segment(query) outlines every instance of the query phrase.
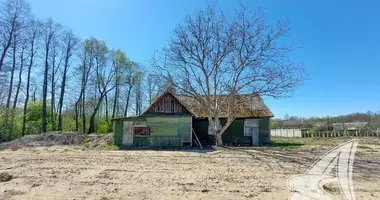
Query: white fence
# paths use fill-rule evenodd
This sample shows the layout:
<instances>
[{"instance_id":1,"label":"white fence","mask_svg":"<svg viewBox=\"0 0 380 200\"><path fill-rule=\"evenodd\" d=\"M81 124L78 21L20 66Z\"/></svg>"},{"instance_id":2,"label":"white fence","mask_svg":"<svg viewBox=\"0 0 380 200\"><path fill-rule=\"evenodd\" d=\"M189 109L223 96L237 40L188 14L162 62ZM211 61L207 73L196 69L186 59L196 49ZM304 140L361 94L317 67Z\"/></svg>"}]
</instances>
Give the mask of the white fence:
<instances>
[{"instance_id":1,"label":"white fence","mask_svg":"<svg viewBox=\"0 0 380 200\"><path fill-rule=\"evenodd\" d=\"M301 129L271 129L271 136L288 137L302 137L302 134Z\"/></svg>"}]
</instances>

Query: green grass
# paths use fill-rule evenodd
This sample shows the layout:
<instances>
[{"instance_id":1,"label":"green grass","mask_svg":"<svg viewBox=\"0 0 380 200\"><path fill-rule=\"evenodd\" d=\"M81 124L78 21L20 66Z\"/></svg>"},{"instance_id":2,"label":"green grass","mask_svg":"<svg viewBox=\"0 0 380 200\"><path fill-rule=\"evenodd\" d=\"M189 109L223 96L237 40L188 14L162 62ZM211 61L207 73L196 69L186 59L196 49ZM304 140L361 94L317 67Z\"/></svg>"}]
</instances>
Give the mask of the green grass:
<instances>
[{"instance_id":1,"label":"green grass","mask_svg":"<svg viewBox=\"0 0 380 200\"><path fill-rule=\"evenodd\" d=\"M86 138L83 139L84 144L85 143L87 143L91 140L90 139L86 137Z\"/></svg>"},{"instance_id":2,"label":"green grass","mask_svg":"<svg viewBox=\"0 0 380 200\"><path fill-rule=\"evenodd\" d=\"M103 146L102 149L107 150L118 150L121 148L115 145L105 145L107 146Z\"/></svg>"},{"instance_id":3,"label":"green grass","mask_svg":"<svg viewBox=\"0 0 380 200\"><path fill-rule=\"evenodd\" d=\"M300 148L304 146L306 144L300 141L294 140L294 138L291 139L287 138L272 138L272 141L275 147L286 148Z\"/></svg>"}]
</instances>

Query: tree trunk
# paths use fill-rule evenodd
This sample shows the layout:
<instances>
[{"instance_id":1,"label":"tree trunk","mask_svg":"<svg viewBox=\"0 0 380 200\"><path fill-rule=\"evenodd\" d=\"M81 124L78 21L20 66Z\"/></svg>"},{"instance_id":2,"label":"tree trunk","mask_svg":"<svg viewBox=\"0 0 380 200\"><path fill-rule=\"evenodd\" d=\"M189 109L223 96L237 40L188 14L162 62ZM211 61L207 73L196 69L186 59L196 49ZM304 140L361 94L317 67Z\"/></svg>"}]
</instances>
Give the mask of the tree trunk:
<instances>
[{"instance_id":1,"label":"tree trunk","mask_svg":"<svg viewBox=\"0 0 380 200\"><path fill-rule=\"evenodd\" d=\"M105 107L106 121L108 124L109 118L108 103L108 99L106 94L105 96Z\"/></svg>"},{"instance_id":2,"label":"tree trunk","mask_svg":"<svg viewBox=\"0 0 380 200\"><path fill-rule=\"evenodd\" d=\"M46 45L45 60L44 78L43 81L43 91L42 108L42 132L47 132L47 96L48 78L48 70L49 64L48 66L49 50L49 44Z\"/></svg>"},{"instance_id":3,"label":"tree trunk","mask_svg":"<svg viewBox=\"0 0 380 200\"><path fill-rule=\"evenodd\" d=\"M17 86L16 92L13 105L13 109L15 109L17 105L17 102L19 93L21 86L22 78L22 74L24 63L24 48L22 48L21 55L21 61L20 66L18 79L19 79Z\"/></svg>"},{"instance_id":4,"label":"tree trunk","mask_svg":"<svg viewBox=\"0 0 380 200\"><path fill-rule=\"evenodd\" d=\"M119 91L118 90L118 85L116 85L115 90L115 95L113 104L112 119L115 117L116 109L117 108L118 96Z\"/></svg>"},{"instance_id":5,"label":"tree trunk","mask_svg":"<svg viewBox=\"0 0 380 200\"><path fill-rule=\"evenodd\" d=\"M3 66L5 57L9 48L11 45L11 41L13 40L14 30L15 25L15 21L13 21L12 24L12 28L9 34L9 37L4 47L0 57L0 72Z\"/></svg>"},{"instance_id":6,"label":"tree trunk","mask_svg":"<svg viewBox=\"0 0 380 200\"><path fill-rule=\"evenodd\" d=\"M30 84L31 73L31 69L33 65L34 53L34 42L32 42L31 47L31 55L30 62L28 67L27 82L26 91L26 95L24 105L24 111L22 127L22 135L25 135L26 124L26 120L27 108L29 98Z\"/></svg>"},{"instance_id":7,"label":"tree trunk","mask_svg":"<svg viewBox=\"0 0 380 200\"><path fill-rule=\"evenodd\" d=\"M104 98L106 94L101 93L98 101L90 118L90 122L89 127L88 134L96 132L95 131L95 117L99 109L103 99Z\"/></svg>"},{"instance_id":8,"label":"tree trunk","mask_svg":"<svg viewBox=\"0 0 380 200\"><path fill-rule=\"evenodd\" d=\"M85 105L85 91L83 91L82 98L82 130L84 134L86 131L86 120Z\"/></svg>"},{"instance_id":9,"label":"tree trunk","mask_svg":"<svg viewBox=\"0 0 380 200\"><path fill-rule=\"evenodd\" d=\"M14 71L15 73L16 63L16 51L17 49L16 38L14 38L13 50L12 55L12 67L10 80L10 84L9 88L7 101L6 108L10 108L11 99L13 87Z\"/></svg>"},{"instance_id":10,"label":"tree trunk","mask_svg":"<svg viewBox=\"0 0 380 200\"><path fill-rule=\"evenodd\" d=\"M85 133L85 115L84 109L85 103L84 105L85 100L85 96L86 80L86 68L85 63L83 63L82 70L81 90L79 96L79 97L75 105L77 106L75 106L76 118L75 116L76 122L76 131L79 131L79 117L80 115L79 110L79 106L83 109L82 112L82 118L84 115L84 124L81 125L83 125L82 128L83 133ZM80 103L81 101L81 105Z\"/></svg>"},{"instance_id":11,"label":"tree trunk","mask_svg":"<svg viewBox=\"0 0 380 200\"><path fill-rule=\"evenodd\" d=\"M223 146L222 135L223 134L218 133L216 134L215 135L216 146Z\"/></svg>"},{"instance_id":12,"label":"tree trunk","mask_svg":"<svg viewBox=\"0 0 380 200\"><path fill-rule=\"evenodd\" d=\"M75 104L75 116L76 128L75 129L78 133L79 129L79 119L78 108L79 104L78 106L80 99L78 99L78 100Z\"/></svg>"},{"instance_id":13,"label":"tree trunk","mask_svg":"<svg viewBox=\"0 0 380 200\"><path fill-rule=\"evenodd\" d=\"M54 113L55 107L55 74L55 54L55 49L53 49L53 57L52 66L51 83L51 99L50 103L51 103L50 111L50 115L52 126L52 131L54 131L56 130L55 121Z\"/></svg>"},{"instance_id":14,"label":"tree trunk","mask_svg":"<svg viewBox=\"0 0 380 200\"><path fill-rule=\"evenodd\" d=\"M62 131L62 115L63 103L65 91L66 81L67 74L68 62L68 55L66 55L65 61L63 74L61 88L60 96L59 101L58 118L58 130L61 131ZM77 104L76 106L76 112L77 110Z\"/></svg>"},{"instance_id":15,"label":"tree trunk","mask_svg":"<svg viewBox=\"0 0 380 200\"><path fill-rule=\"evenodd\" d=\"M127 117L128 110L130 98L130 95L132 87L129 87L128 93L127 96L127 100L124 113L124 117Z\"/></svg>"}]
</instances>

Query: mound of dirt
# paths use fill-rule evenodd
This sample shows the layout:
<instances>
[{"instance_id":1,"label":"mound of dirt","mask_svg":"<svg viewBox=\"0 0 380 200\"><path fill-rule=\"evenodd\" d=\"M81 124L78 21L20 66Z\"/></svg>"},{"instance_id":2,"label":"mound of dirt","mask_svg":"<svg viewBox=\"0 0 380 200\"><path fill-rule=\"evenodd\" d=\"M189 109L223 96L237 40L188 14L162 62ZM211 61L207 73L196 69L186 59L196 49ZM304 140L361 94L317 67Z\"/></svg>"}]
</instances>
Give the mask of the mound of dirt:
<instances>
[{"instance_id":1,"label":"mound of dirt","mask_svg":"<svg viewBox=\"0 0 380 200\"><path fill-rule=\"evenodd\" d=\"M47 147L57 145L84 145L87 147L99 147L113 144L113 134L91 134L89 135L81 133L71 132L48 132L43 134L35 135L28 135L18 139L5 143L0 144L0 149L16 149L28 147Z\"/></svg>"},{"instance_id":2,"label":"mound of dirt","mask_svg":"<svg viewBox=\"0 0 380 200\"><path fill-rule=\"evenodd\" d=\"M86 148L87 147L93 148L94 147L102 147L110 145L112 145L114 141L113 139L113 135L111 134L105 134L101 135L97 134L89 134L91 135L87 135L87 136L84 140Z\"/></svg>"}]
</instances>

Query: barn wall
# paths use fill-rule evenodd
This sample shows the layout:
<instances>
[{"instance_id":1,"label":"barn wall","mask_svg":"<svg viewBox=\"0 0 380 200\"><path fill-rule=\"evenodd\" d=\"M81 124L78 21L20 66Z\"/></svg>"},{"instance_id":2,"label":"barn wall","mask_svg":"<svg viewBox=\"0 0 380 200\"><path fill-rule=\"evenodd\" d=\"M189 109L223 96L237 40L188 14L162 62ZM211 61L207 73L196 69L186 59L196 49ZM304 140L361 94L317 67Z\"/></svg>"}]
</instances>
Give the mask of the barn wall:
<instances>
[{"instance_id":1,"label":"barn wall","mask_svg":"<svg viewBox=\"0 0 380 200\"><path fill-rule=\"evenodd\" d=\"M118 146L123 146L124 128L124 121L133 121L135 125L136 124L144 124L145 118L141 117L133 117L129 118L125 118L115 119L113 120L114 132L114 144Z\"/></svg>"},{"instance_id":2,"label":"barn wall","mask_svg":"<svg viewBox=\"0 0 380 200\"><path fill-rule=\"evenodd\" d=\"M232 123L223 134L222 137L224 144L229 145L251 145L252 141L252 140L251 136L244 136L244 123L245 119L237 119L232 122ZM227 120L222 120L222 124L224 125L225 124Z\"/></svg>"},{"instance_id":3,"label":"barn wall","mask_svg":"<svg viewBox=\"0 0 380 200\"><path fill-rule=\"evenodd\" d=\"M161 147L166 146L182 146L181 141L186 140L190 141L191 121L191 116L151 116L146 118L146 124L150 129L150 136L134 136L134 145L139 146L147 146L145 145Z\"/></svg>"},{"instance_id":4,"label":"barn wall","mask_svg":"<svg viewBox=\"0 0 380 200\"><path fill-rule=\"evenodd\" d=\"M185 116L148 116L141 118L118 119L114 121L114 128L115 132L114 139L115 145L122 146L123 136L123 121L134 121L134 124L146 124L150 129L150 136L133 136L133 146L155 146L159 147L164 146L181 146L181 140L190 140L191 127L192 126L200 141L204 145L215 145L215 140L213 135L208 135L208 119L193 119L193 124L191 125L191 116ZM231 145L251 145L251 137L244 136L244 119L236 119L230 126L222 136L224 144ZM264 145L270 142L270 134L269 130L270 118L264 118L259 120L259 139L260 145ZM227 121L223 118L220 122L224 125Z\"/></svg>"},{"instance_id":5,"label":"barn wall","mask_svg":"<svg viewBox=\"0 0 380 200\"><path fill-rule=\"evenodd\" d=\"M223 143L227 145L251 145L252 141L251 136L244 136L244 124L245 118L241 118L233 121L232 123L222 135ZM215 145L215 140L213 135L208 135L208 119L193 119L193 128L197 135L200 141L204 145ZM263 118L259 120L259 141L260 145L265 145L270 141L269 126L269 118ZM221 122L223 125L226 123L226 119L222 119Z\"/></svg>"},{"instance_id":6,"label":"barn wall","mask_svg":"<svg viewBox=\"0 0 380 200\"><path fill-rule=\"evenodd\" d=\"M208 135L208 124L209 124L207 119L193 119L193 129L202 145L213 145L215 144L213 135Z\"/></svg>"},{"instance_id":7,"label":"barn wall","mask_svg":"<svg viewBox=\"0 0 380 200\"><path fill-rule=\"evenodd\" d=\"M259 138L260 145L270 144L270 118L263 118L259 120L259 131L260 135Z\"/></svg>"}]
</instances>

